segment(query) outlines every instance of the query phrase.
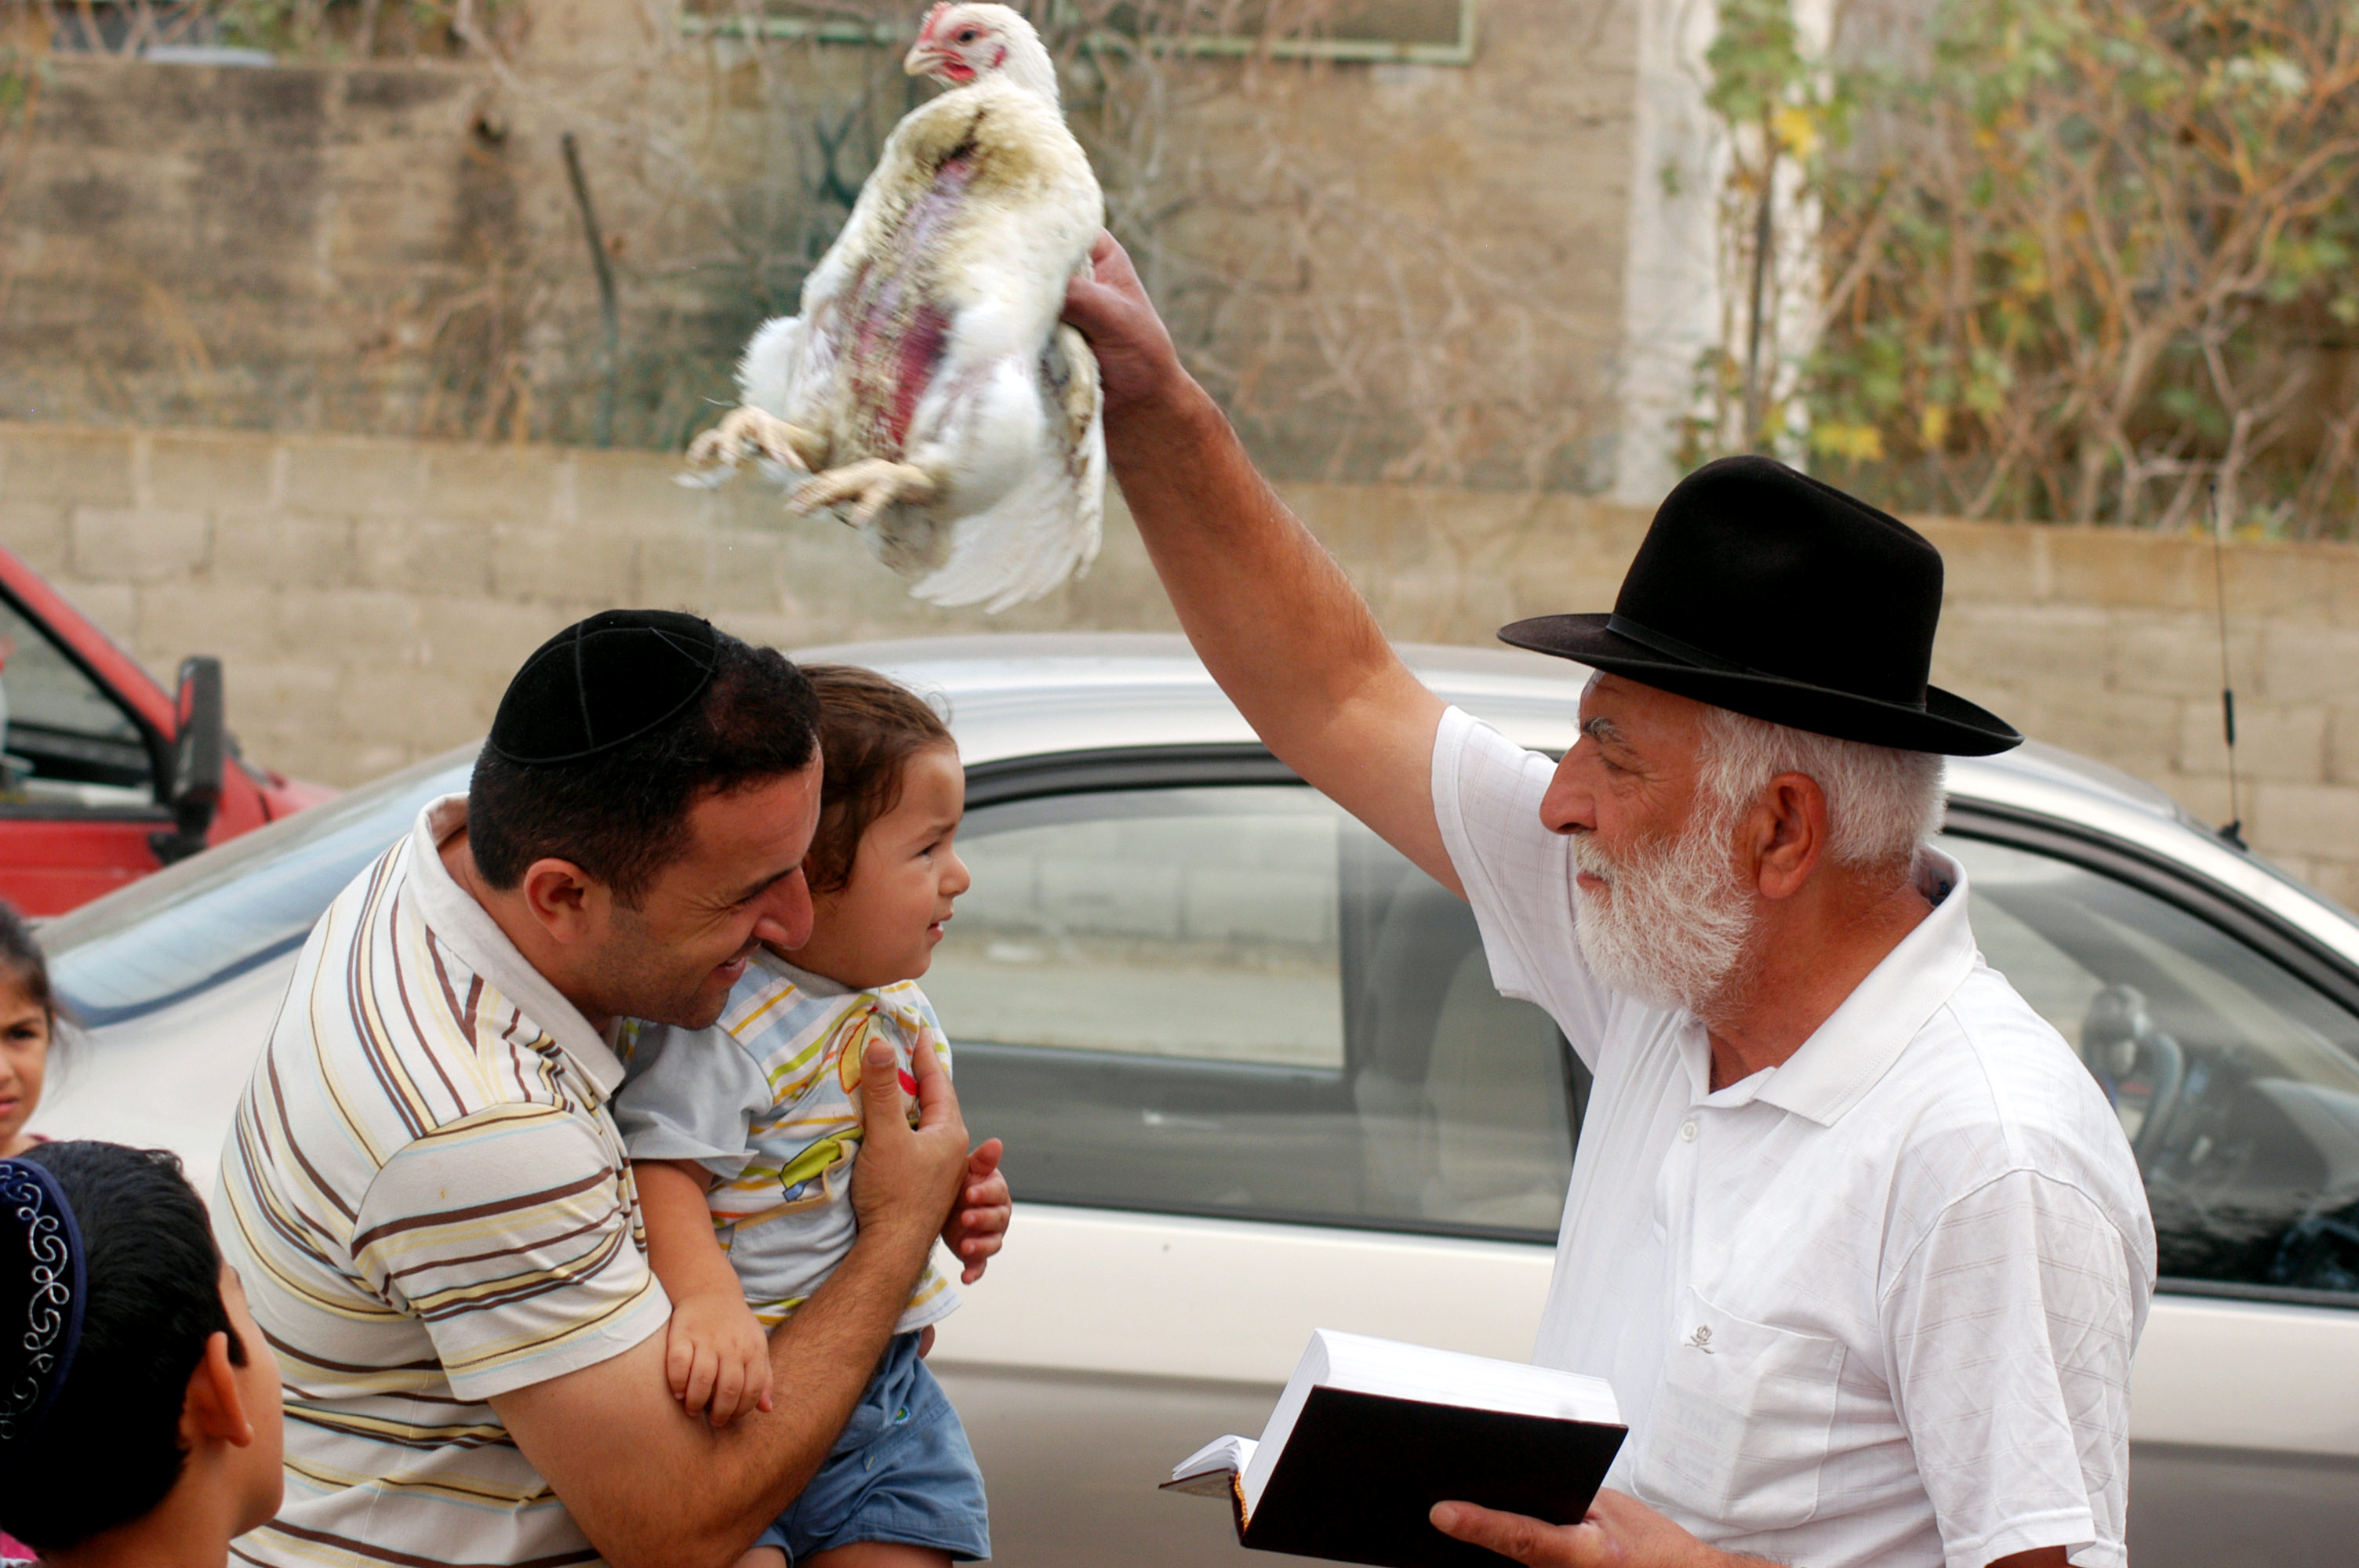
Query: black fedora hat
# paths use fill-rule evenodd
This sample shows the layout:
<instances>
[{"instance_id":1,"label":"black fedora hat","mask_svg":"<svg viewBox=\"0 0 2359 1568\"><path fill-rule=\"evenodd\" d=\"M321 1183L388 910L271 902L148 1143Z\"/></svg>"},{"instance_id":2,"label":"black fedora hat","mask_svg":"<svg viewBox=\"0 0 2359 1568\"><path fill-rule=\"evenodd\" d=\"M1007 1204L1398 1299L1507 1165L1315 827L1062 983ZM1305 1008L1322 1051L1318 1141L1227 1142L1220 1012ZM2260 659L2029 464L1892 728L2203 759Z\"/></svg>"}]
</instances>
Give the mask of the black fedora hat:
<instances>
[{"instance_id":1,"label":"black fedora hat","mask_svg":"<svg viewBox=\"0 0 2359 1568\"><path fill-rule=\"evenodd\" d=\"M1817 733L1897 749L1984 756L2019 745L2022 735L1993 713L1927 683L1941 598L1943 565L1932 544L1897 519L1766 457L1720 459L1686 477L1661 503L1609 614L1560 614L1520 621L1499 630L1501 640L1762 719Z\"/></svg>"}]
</instances>

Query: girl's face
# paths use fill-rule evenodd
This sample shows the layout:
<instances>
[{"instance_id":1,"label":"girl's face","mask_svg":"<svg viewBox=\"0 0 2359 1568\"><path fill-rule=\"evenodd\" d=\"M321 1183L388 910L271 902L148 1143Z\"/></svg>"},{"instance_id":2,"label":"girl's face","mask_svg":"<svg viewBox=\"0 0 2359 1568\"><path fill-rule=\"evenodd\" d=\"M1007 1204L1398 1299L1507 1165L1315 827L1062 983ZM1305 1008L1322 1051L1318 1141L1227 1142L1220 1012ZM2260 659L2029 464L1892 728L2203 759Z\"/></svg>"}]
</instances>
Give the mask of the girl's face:
<instances>
[{"instance_id":1,"label":"girl's face","mask_svg":"<svg viewBox=\"0 0 2359 1568\"><path fill-rule=\"evenodd\" d=\"M49 1044L50 1022L47 1011L20 980L11 979L0 983L0 1158L21 1153L32 1144L23 1130L40 1098Z\"/></svg>"},{"instance_id":2,"label":"girl's face","mask_svg":"<svg viewBox=\"0 0 2359 1568\"><path fill-rule=\"evenodd\" d=\"M898 800L892 810L872 822L857 846L849 881L840 890L813 895L814 922L810 940L790 955L792 963L858 989L919 978L926 972L955 899L972 884L968 872L952 844L963 810L963 774L955 748L943 743L915 754L903 766Z\"/></svg>"}]
</instances>

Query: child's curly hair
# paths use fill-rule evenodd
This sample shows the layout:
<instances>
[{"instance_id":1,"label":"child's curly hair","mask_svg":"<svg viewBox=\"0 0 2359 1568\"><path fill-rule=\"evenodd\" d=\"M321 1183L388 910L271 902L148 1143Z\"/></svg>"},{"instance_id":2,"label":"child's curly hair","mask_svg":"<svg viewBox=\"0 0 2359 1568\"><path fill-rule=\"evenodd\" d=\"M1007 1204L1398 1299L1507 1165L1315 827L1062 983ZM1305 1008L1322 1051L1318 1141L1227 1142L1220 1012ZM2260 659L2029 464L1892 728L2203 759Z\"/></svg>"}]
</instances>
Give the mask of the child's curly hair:
<instances>
[{"instance_id":1,"label":"child's curly hair","mask_svg":"<svg viewBox=\"0 0 2359 1568\"><path fill-rule=\"evenodd\" d=\"M937 745L955 745L944 718L916 693L878 673L857 665L802 665L819 698L823 780L820 821L805 863L807 881L813 893L837 892L849 883L860 840L868 827L899 803L904 766L910 757Z\"/></svg>"}]
</instances>

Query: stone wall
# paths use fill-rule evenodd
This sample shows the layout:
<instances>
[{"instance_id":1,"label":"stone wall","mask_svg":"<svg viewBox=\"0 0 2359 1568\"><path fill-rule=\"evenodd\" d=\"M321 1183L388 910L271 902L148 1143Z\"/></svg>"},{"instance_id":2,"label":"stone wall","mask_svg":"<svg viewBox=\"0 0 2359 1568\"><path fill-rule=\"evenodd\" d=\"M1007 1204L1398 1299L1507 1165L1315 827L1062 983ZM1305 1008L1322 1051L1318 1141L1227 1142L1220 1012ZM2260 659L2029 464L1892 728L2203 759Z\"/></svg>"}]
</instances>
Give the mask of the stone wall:
<instances>
[{"instance_id":1,"label":"stone wall","mask_svg":"<svg viewBox=\"0 0 2359 1568\"><path fill-rule=\"evenodd\" d=\"M289 772L349 784L479 734L521 656L556 627L604 604L638 603L699 609L745 635L791 646L845 639L999 629L1171 629L1173 619L1118 503L1097 569L1045 600L998 618L920 606L835 526L788 519L756 482L717 492L680 489L661 455L217 432L134 432L0 423L0 542L35 564L160 674L197 651L225 658L232 719L253 757ZM2211 822L2228 817L2212 550L2201 540L2066 528L1926 522L1950 569L1936 678L2046 739L2157 783ZM2343 902L2359 904L2359 547L2239 544L2224 552L2230 654L2239 697L2243 815L2255 845ZM1294 483L1285 492L1361 583L1396 638L1485 643L1496 624L1521 615L1609 604L1646 514L1575 496Z\"/></svg>"},{"instance_id":2,"label":"stone wall","mask_svg":"<svg viewBox=\"0 0 2359 1568\"><path fill-rule=\"evenodd\" d=\"M559 141L575 135L618 287L614 442L677 451L733 393L733 362L758 321L792 305L896 118L920 96L892 48L782 45L757 57L682 35L673 0L532 0L503 10L532 18L509 59L213 66L47 54L20 125L0 132L0 417L141 427L192 427L595 443L603 333L597 289ZM1112 211L1187 347L1273 472L1557 488L1603 483L1615 415L1608 393L1620 341L1635 13L1624 0L1484 0L1473 64L1325 64L1161 58L1151 126L1085 57L1066 84L1070 117L1094 151Z\"/></svg>"},{"instance_id":3,"label":"stone wall","mask_svg":"<svg viewBox=\"0 0 2359 1568\"><path fill-rule=\"evenodd\" d=\"M595 117L516 104L487 68L461 64L210 66L60 55L44 59L26 122L6 139L11 182L0 239L0 399L8 417L115 425L496 435L563 429L587 441L600 332L593 276L558 151L560 129L588 130L584 156L623 277L622 439L674 446L708 396L727 392L729 363L766 306L743 268L694 267L714 237L646 198L647 177Z\"/></svg>"}]
</instances>

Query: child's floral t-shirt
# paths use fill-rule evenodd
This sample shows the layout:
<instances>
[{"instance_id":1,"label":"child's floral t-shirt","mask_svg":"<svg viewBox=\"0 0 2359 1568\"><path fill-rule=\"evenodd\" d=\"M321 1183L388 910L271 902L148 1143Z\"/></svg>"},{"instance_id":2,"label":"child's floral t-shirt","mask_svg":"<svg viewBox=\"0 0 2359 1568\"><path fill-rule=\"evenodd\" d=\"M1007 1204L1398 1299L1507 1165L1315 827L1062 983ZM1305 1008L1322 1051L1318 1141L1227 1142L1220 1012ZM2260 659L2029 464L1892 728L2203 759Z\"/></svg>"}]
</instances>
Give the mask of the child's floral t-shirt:
<instances>
[{"instance_id":1,"label":"child's floral t-shirt","mask_svg":"<svg viewBox=\"0 0 2359 1568\"><path fill-rule=\"evenodd\" d=\"M862 1064L869 1040L884 1039L895 1049L906 1088L913 1088L912 1053L934 1049L947 1071L951 1051L929 1003L913 981L858 991L798 969L765 950L756 950L713 1027L696 1031L635 1022L625 1024L618 1047L628 1071L614 1108L631 1159L695 1161L719 1179L707 1196L712 1224L754 1312L766 1328L783 1321L811 1294L850 1250L857 1231L849 1185L863 1131L859 1103ZM960 1304L957 1288L930 1258L896 1330L906 1334L942 1319Z\"/></svg>"}]
</instances>

